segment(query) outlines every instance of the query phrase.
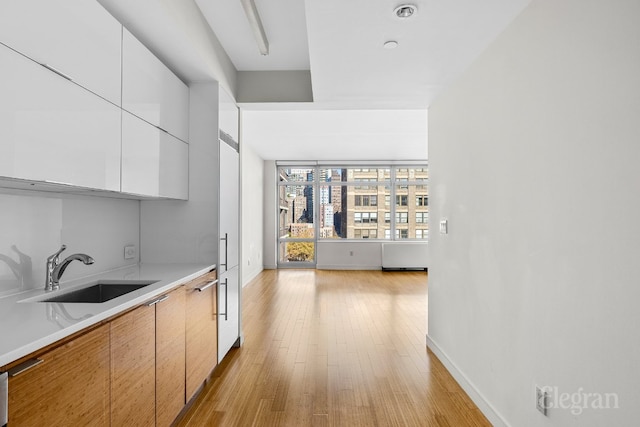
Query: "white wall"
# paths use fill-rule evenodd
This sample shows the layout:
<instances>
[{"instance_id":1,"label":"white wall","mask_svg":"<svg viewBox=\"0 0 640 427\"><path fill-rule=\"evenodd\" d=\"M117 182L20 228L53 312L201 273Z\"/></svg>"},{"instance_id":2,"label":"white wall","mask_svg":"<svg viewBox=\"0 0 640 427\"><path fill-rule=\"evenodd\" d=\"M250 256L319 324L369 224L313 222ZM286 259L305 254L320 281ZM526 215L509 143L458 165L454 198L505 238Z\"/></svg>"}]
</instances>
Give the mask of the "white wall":
<instances>
[{"instance_id":1,"label":"white wall","mask_svg":"<svg viewBox=\"0 0 640 427\"><path fill-rule=\"evenodd\" d=\"M324 160L328 161L375 160L387 161L398 160L427 160L427 110L306 110L303 104L297 104L294 110L256 111L247 110L243 112L243 144L250 147L261 157L266 160L294 160L307 161Z\"/></svg>"},{"instance_id":2,"label":"white wall","mask_svg":"<svg viewBox=\"0 0 640 427\"><path fill-rule=\"evenodd\" d=\"M361 270L379 270L382 264L381 251L382 242L346 242L318 241L316 249L317 267L319 269Z\"/></svg>"},{"instance_id":3,"label":"white wall","mask_svg":"<svg viewBox=\"0 0 640 427\"><path fill-rule=\"evenodd\" d=\"M142 246L141 261L147 263L215 263L218 255L218 114L218 83L200 83L190 85L189 168L189 201L141 201L141 242Z\"/></svg>"},{"instance_id":4,"label":"white wall","mask_svg":"<svg viewBox=\"0 0 640 427\"><path fill-rule=\"evenodd\" d=\"M277 190L277 170L275 161L264 161L263 186L264 207L263 226L263 252L264 256L263 265L265 269L277 269L277 221L276 212Z\"/></svg>"},{"instance_id":5,"label":"white wall","mask_svg":"<svg viewBox=\"0 0 640 427\"><path fill-rule=\"evenodd\" d=\"M0 189L0 296L28 289L44 288L46 258L59 249L62 244L67 244L67 250L61 254L62 258L75 253L85 253L95 258L95 264L87 266L79 262L70 263L60 283L66 281L137 263L139 258L124 260L124 245L134 245L139 248L139 202L134 200L123 200L117 199ZM14 265L13 271L8 264Z\"/></svg>"},{"instance_id":6,"label":"white wall","mask_svg":"<svg viewBox=\"0 0 640 427\"><path fill-rule=\"evenodd\" d=\"M250 147L242 146L240 151L241 161L241 212L242 217L241 226L242 241L241 250L241 278L243 287L263 270L263 242L264 228L263 224L264 212L264 162Z\"/></svg>"},{"instance_id":7,"label":"white wall","mask_svg":"<svg viewBox=\"0 0 640 427\"><path fill-rule=\"evenodd\" d=\"M239 103L278 103L285 102L308 103L313 102L313 97L310 70L291 70L269 71L238 71L237 76L237 99Z\"/></svg>"},{"instance_id":8,"label":"white wall","mask_svg":"<svg viewBox=\"0 0 640 427\"><path fill-rule=\"evenodd\" d=\"M637 366L640 355L637 327L640 323L638 273L636 267L640 258L640 119L640 25L640 2L623 0L535 0L450 89L437 99L429 111L431 218L435 225L442 218L449 219L449 235L432 233L430 240L429 298L429 343L497 425L528 426L632 426L640 420L640 371ZM550 409L548 419L535 410L534 388L535 384L558 387L558 393L618 393L620 409L586 409L580 414L561 408Z\"/></svg>"}]
</instances>

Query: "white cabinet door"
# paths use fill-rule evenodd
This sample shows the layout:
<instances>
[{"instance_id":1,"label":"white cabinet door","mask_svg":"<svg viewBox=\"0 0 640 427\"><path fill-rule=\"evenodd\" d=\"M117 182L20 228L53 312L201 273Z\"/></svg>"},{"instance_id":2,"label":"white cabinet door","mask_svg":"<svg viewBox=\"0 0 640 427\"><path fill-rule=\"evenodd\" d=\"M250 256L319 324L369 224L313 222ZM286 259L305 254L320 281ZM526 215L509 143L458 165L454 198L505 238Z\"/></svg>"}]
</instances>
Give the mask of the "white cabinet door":
<instances>
[{"instance_id":1,"label":"white cabinet door","mask_svg":"<svg viewBox=\"0 0 640 427\"><path fill-rule=\"evenodd\" d=\"M239 153L233 148L223 141L220 141L219 214L219 233L221 237L218 268L219 276L219 285L218 304L219 308L218 329L218 358L220 362L237 340L240 334L240 298L238 265L239 253Z\"/></svg>"},{"instance_id":2,"label":"white cabinet door","mask_svg":"<svg viewBox=\"0 0 640 427\"><path fill-rule=\"evenodd\" d=\"M122 25L113 17L95 0L2 0L0 16L0 42L42 64L46 64L73 79L73 81L120 106L121 84L121 47Z\"/></svg>"},{"instance_id":3,"label":"white cabinet door","mask_svg":"<svg viewBox=\"0 0 640 427\"><path fill-rule=\"evenodd\" d=\"M219 99L219 126L220 130L231 136L234 141L239 142L239 111L232 97L220 86Z\"/></svg>"},{"instance_id":4,"label":"white cabinet door","mask_svg":"<svg viewBox=\"0 0 640 427\"><path fill-rule=\"evenodd\" d=\"M120 190L120 125L121 109L57 75L5 46L0 45L0 68L2 72L0 83L0 176L32 180L58 182L84 187L116 191Z\"/></svg>"},{"instance_id":5,"label":"white cabinet door","mask_svg":"<svg viewBox=\"0 0 640 427\"><path fill-rule=\"evenodd\" d=\"M122 87L122 106L126 110L156 126L162 128L183 141L188 141L188 119L189 97L188 87L165 66L160 60L124 28L123 32Z\"/></svg>"},{"instance_id":6,"label":"white cabinet door","mask_svg":"<svg viewBox=\"0 0 640 427\"><path fill-rule=\"evenodd\" d=\"M238 339L240 334L239 332L240 300L239 287L238 266L228 270L219 276L218 293L218 362L220 363L224 357Z\"/></svg>"},{"instance_id":7,"label":"white cabinet door","mask_svg":"<svg viewBox=\"0 0 640 427\"><path fill-rule=\"evenodd\" d=\"M219 228L221 241L220 244L220 270L223 274L225 270L238 265L239 253L239 153L233 148L223 141L220 141L220 174L219 181L220 185L219 196L219 216L220 226Z\"/></svg>"},{"instance_id":8,"label":"white cabinet door","mask_svg":"<svg viewBox=\"0 0 640 427\"><path fill-rule=\"evenodd\" d=\"M122 111L122 192L139 195L155 197L163 197L184 200L188 199L188 145L169 134L124 111Z\"/></svg>"}]
</instances>

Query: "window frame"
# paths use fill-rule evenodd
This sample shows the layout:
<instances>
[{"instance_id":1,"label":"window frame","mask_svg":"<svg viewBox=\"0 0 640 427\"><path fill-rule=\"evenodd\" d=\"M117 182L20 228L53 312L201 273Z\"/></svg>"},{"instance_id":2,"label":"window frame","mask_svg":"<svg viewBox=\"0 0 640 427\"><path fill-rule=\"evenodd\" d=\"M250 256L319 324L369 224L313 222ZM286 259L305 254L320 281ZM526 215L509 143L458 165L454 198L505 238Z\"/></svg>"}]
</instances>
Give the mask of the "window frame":
<instances>
[{"instance_id":1,"label":"window frame","mask_svg":"<svg viewBox=\"0 0 640 427\"><path fill-rule=\"evenodd\" d=\"M313 223L315 230L313 239L285 238L281 235L277 240L278 244L288 241L312 241L316 244L321 241L360 242L364 240L385 242L414 240L423 241L427 238L401 237L409 232L408 227L420 227L423 234L428 232L428 162L403 164L383 163L371 165L366 163L361 166L353 164L306 162L276 162L278 194L282 186L312 186ZM353 212L353 217L347 223L349 228L356 224L361 236L365 233L370 236L371 231L363 230L375 230L376 237L334 237L336 229L331 233L320 226L321 189L327 186L331 195L331 187L341 187L340 192L352 190L360 193L354 195L353 204L343 215ZM297 181L284 181L280 178L283 170L310 170L306 177L297 177ZM330 181L327 177L329 172L337 169L345 171L341 181ZM417 213L411 214L418 209L427 222L416 222ZM371 175L353 179L354 172ZM409 177L418 175L419 171L421 178L413 180ZM418 200L427 201L425 205L420 205ZM398 219L398 213L402 222L392 221ZM397 177L399 171L402 176ZM370 190L370 194L365 193ZM415 235L415 231L410 232Z\"/></svg>"}]
</instances>

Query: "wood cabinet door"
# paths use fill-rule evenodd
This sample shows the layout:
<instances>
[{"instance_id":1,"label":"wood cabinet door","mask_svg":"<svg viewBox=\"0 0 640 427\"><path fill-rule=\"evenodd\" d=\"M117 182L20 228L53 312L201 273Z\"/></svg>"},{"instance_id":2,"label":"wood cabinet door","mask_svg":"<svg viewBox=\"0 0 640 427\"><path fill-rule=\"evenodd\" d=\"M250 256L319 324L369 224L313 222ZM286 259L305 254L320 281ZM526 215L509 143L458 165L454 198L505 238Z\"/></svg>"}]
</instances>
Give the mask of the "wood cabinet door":
<instances>
[{"instance_id":1,"label":"wood cabinet door","mask_svg":"<svg viewBox=\"0 0 640 427\"><path fill-rule=\"evenodd\" d=\"M134 425L139 426L155 426L155 308L151 306L141 306L117 318L110 323L111 331L111 426L118 426Z\"/></svg>"},{"instance_id":2,"label":"wood cabinet door","mask_svg":"<svg viewBox=\"0 0 640 427\"><path fill-rule=\"evenodd\" d=\"M186 298L185 287L182 286L167 294L167 299L157 303L156 308L156 427L170 426L182 410L186 402L185 397L185 329Z\"/></svg>"},{"instance_id":3,"label":"wood cabinet door","mask_svg":"<svg viewBox=\"0 0 640 427\"><path fill-rule=\"evenodd\" d=\"M83 425L102 426L109 426L109 325L103 325L63 345L38 356L42 363L30 369L11 377L9 381L9 426L79 426Z\"/></svg>"},{"instance_id":4,"label":"wood cabinet door","mask_svg":"<svg viewBox=\"0 0 640 427\"><path fill-rule=\"evenodd\" d=\"M192 281L185 285L187 306L186 317L186 401L190 400L217 364L217 324L216 301L216 272L214 271Z\"/></svg>"}]
</instances>

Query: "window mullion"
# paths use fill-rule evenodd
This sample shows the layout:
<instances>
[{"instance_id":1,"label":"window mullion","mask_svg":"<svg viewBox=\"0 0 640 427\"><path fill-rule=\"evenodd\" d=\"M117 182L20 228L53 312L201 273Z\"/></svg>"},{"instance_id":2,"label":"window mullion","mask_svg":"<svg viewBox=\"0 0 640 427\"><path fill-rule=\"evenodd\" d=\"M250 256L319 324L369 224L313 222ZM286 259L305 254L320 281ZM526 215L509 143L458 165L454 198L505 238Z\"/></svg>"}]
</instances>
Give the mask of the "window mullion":
<instances>
[{"instance_id":1,"label":"window mullion","mask_svg":"<svg viewBox=\"0 0 640 427\"><path fill-rule=\"evenodd\" d=\"M390 172L390 185L391 201L390 205L391 210L390 233L390 240L394 241L396 238L395 232L396 228L396 203L397 205L396 198L396 166L392 166Z\"/></svg>"}]
</instances>

